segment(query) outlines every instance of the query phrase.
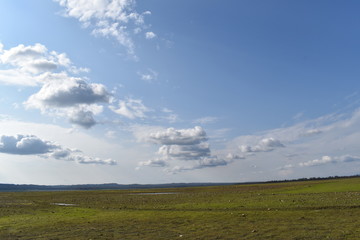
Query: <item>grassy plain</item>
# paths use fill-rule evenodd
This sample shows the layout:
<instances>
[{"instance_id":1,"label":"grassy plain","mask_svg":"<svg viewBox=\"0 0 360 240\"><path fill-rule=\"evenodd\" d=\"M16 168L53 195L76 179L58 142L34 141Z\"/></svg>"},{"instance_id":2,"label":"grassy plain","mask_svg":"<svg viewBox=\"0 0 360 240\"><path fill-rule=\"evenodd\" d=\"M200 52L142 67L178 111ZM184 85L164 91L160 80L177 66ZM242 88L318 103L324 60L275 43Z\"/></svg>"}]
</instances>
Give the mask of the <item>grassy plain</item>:
<instances>
[{"instance_id":1,"label":"grassy plain","mask_svg":"<svg viewBox=\"0 0 360 240\"><path fill-rule=\"evenodd\" d=\"M202 187L163 189L84 191L36 192L0 192L0 239L139 239L360 239L360 177L352 178L313 181ZM151 194L153 193L169 193L167 194Z\"/></svg>"}]
</instances>

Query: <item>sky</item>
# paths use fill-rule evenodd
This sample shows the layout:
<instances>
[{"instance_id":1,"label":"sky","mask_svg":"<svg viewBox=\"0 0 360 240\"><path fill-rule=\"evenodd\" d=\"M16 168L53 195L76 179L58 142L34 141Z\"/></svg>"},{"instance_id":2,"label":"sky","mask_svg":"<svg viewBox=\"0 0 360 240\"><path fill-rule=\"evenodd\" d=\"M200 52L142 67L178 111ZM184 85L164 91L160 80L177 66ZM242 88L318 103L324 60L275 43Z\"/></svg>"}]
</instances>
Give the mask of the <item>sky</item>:
<instances>
[{"instance_id":1,"label":"sky","mask_svg":"<svg viewBox=\"0 0 360 240\"><path fill-rule=\"evenodd\" d=\"M191 182L237 182L294 179L298 178L354 175L360 173L360 46L360 18L358 1L226 0L176 0L170 1L148 0L15 0L0 2L0 183L33 184L152 183Z\"/></svg>"}]
</instances>

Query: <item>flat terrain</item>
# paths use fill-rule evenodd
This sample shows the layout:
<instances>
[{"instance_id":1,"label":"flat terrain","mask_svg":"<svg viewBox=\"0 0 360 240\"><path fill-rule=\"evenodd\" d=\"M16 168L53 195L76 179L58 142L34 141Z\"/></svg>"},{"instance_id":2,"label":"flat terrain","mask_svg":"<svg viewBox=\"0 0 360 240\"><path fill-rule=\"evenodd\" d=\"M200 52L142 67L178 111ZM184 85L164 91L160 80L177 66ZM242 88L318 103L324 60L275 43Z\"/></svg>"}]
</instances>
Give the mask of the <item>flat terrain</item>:
<instances>
[{"instance_id":1,"label":"flat terrain","mask_svg":"<svg viewBox=\"0 0 360 240\"><path fill-rule=\"evenodd\" d=\"M165 189L127 190L87 191L38 192L0 192L0 239L129 239L317 239L360 239L360 177L314 181L221 186Z\"/></svg>"}]
</instances>

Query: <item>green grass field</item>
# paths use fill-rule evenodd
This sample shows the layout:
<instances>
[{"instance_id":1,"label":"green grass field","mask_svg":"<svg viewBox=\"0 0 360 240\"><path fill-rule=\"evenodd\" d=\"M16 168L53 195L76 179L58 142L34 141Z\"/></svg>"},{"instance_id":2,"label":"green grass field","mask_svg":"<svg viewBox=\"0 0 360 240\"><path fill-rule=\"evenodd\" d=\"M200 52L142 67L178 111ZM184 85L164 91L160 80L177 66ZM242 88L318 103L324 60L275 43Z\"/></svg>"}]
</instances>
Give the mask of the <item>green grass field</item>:
<instances>
[{"instance_id":1,"label":"green grass field","mask_svg":"<svg viewBox=\"0 0 360 240\"><path fill-rule=\"evenodd\" d=\"M90 191L30 192L0 193L0 239L164 239L352 239L360 239L360 178L351 178L313 181L243 185L165 189ZM168 194L150 194L152 193L170 193Z\"/></svg>"}]
</instances>

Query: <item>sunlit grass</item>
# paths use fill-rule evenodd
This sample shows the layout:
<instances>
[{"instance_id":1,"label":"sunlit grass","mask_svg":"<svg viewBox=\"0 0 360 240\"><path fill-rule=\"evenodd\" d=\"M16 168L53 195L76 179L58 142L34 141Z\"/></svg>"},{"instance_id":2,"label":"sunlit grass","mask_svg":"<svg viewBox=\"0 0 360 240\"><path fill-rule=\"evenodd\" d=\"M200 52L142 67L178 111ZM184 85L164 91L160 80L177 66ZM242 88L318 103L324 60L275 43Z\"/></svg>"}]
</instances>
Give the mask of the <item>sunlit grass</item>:
<instances>
[{"instance_id":1,"label":"sunlit grass","mask_svg":"<svg viewBox=\"0 0 360 240\"><path fill-rule=\"evenodd\" d=\"M102 191L29 192L0 193L0 239L176 239L180 238L185 239L360 239L360 178L264 184L169 189ZM142 192L170 192L176 194L133 194ZM67 206L60 206L53 203L74 204Z\"/></svg>"}]
</instances>

